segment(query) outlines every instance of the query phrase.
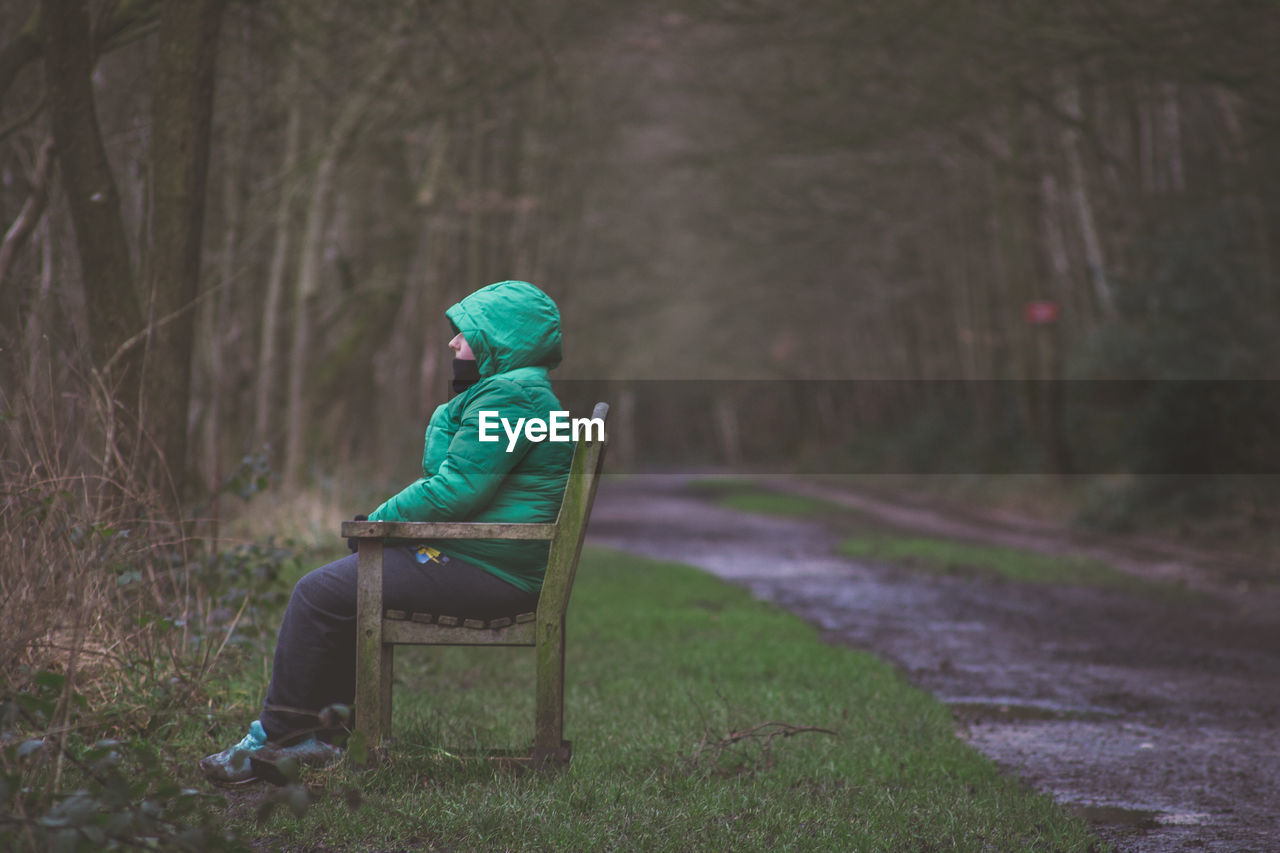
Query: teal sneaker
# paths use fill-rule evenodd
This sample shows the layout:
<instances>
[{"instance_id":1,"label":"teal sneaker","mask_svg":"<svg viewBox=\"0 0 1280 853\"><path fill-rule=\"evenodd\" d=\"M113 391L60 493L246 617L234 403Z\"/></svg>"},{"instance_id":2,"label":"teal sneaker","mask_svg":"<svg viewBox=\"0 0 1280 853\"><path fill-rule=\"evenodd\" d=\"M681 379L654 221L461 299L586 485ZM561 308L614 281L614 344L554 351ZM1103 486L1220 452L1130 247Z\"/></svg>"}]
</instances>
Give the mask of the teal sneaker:
<instances>
[{"instance_id":1,"label":"teal sneaker","mask_svg":"<svg viewBox=\"0 0 1280 853\"><path fill-rule=\"evenodd\" d=\"M260 721L256 720L251 725L249 731L239 743L221 752L207 756L199 762L200 769L209 781L223 785L237 785L252 782L259 778L253 769L250 757L267 747L267 735Z\"/></svg>"},{"instance_id":2,"label":"teal sneaker","mask_svg":"<svg viewBox=\"0 0 1280 853\"><path fill-rule=\"evenodd\" d=\"M279 747L257 752L249 753L249 760L254 776L275 785L286 785L297 781L302 766L329 767L340 761L345 753L343 749L320 740L313 735L298 743L285 747Z\"/></svg>"}]
</instances>

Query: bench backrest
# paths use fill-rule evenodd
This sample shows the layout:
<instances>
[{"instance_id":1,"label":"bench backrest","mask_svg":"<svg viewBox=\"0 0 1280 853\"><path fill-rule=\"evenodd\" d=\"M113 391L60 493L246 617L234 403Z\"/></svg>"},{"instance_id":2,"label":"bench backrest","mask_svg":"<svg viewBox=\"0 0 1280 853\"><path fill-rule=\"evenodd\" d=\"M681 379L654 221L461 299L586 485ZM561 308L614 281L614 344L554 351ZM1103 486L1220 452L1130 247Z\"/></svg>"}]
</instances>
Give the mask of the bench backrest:
<instances>
[{"instance_id":1,"label":"bench backrest","mask_svg":"<svg viewBox=\"0 0 1280 853\"><path fill-rule=\"evenodd\" d=\"M563 500L556 523L556 530L550 546L548 562L538 606L539 623L546 618L563 618L566 611L581 549L599 481L607 442L607 430L601 439L597 439L590 428L577 443L571 464ZM594 408L592 418L607 424L608 404L599 401Z\"/></svg>"}]
</instances>

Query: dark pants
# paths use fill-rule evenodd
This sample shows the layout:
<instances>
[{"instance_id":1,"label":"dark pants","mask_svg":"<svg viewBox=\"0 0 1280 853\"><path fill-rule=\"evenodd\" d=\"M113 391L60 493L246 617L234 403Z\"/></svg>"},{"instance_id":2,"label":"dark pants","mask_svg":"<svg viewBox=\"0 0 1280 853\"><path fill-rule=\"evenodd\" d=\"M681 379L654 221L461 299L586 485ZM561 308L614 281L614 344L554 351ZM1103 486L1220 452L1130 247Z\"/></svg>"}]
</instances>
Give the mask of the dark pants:
<instances>
[{"instance_id":1,"label":"dark pants","mask_svg":"<svg viewBox=\"0 0 1280 853\"><path fill-rule=\"evenodd\" d=\"M350 706L354 700L357 557L353 554L309 572L296 584L279 630L270 684L260 720L269 737L276 742L318 726L316 712L336 702ZM454 558L442 563L420 563L411 548L389 546L384 549L383 606L388 609L486 619L536 610L538 594L524 592L476 566Z\"/></svg>"}]
</instances>

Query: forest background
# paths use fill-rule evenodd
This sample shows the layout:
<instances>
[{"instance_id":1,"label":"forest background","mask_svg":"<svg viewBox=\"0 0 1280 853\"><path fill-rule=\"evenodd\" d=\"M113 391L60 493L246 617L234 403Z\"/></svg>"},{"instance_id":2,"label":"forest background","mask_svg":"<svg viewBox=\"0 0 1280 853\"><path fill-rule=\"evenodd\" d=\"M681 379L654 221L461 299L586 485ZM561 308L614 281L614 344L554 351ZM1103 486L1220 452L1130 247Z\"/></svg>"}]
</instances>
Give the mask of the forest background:
<instances>
[{"instance_id":1,"label":"forest background","mask_svg":"<svg viewBox=\"0 0 1280 853\"><path fill-rule=\"evenodd\" d=\"M1125 527L1273 550L1280 519L1280 286L1280 15L1275 0L982 0L641 0L390 0L366 5L323 0L13 0L0 5L0 715L0 839L80 832L98 810L125 810L153 838L155 802L180 811L190 798L156 756L157 742L187 754L221 731L211 673L242 673L273 635L293 553L337 547L337 524L416 476L423 424L449 391L446 307L487 282L518 277L542 285L561 305L567 348L556 391L579 414L598 398L612 402L610 471L683 470L846 474L861 487L938 491L959 480L971 505L989 499L1073 517L1088 529Z\"/></svg>"},{"instance_id":2,"label":"forest background","mask_svg":"<svg viewBox=\"0 0 1280 853\"><path fill-rule=\"evenodd\" d=\"M558 388L573 408L613 400L618 470L656 464L860 474L1038 474L1076 496L1081 519L1114 526L1225 518L1232 536L1275 522L1280 304L1274 248L1280 224L1280 15L1268 0L1017 3L687 0L662 4L397 0L378 4L41 0L5 4L0 17L0 449L10 565L33 561L24 524L57 515L75 530L141 531L143 523L179 523L174 539L217 538L222 519L241 510L228 496L269 488L287 496L346 482L351 505L414 477L422 423L448 391L445 307L486 282L517 277L540 283L562 306L567 345Z\"/></svg>"},{"instance_id":3,"label":"forest background","mask_svg":"<svg viewBox=\"0 0 1280 853\"><path fill-rule=\"evenodd\" d=\"M843 472L1152 474L1196 479L1151 494L1210 494L1211 500L1177 509L1261 512L1269 479L1215 476L1276 473L1274 371L1280 304L1275 278L1279 24L1272 2L882 3L693 2L660 4L390 2L356 10L344 4L130 2L9 4L0 15L0 218L8 227L0 254L0 336L7 481L74 472L117 484L152 506L201 515L246 459L280 474L287 490L350 470L366 480L404 480L426 415L445 395L449 366L442 309L484 282L521 277L543 285L562 304L568 343L561 379L610 382L563 392L575 404L595 396L622 401L623 462L821 464Z\"/></svg>"}]
</instances>

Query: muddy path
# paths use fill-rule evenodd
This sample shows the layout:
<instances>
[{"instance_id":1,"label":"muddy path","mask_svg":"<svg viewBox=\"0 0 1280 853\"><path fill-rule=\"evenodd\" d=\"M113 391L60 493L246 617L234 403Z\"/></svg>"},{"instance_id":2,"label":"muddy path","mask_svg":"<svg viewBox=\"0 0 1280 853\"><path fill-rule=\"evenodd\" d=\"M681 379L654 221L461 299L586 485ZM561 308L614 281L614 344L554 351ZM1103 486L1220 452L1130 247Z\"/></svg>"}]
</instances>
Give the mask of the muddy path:
<instances>
[{"instance_id":1,"label":"muddy path","mask_svg":"<svg viewBox=\"0 0 1280 853\"><path fill-rule=\"evenodd\" d=\"M592 542L699 566L818 624L830 641L869 650L901 667L909 678L953 707L961 735L1008 770L1094 821L1099 835L1126 851L1280 851L1280 609L1271 593L1205 595L1198 603L1175 603L1107 590L1002 583L974 578L929 575L837 557L832 533L817 523L750 515L713 506L686 489L687 480L677 474L609 478L601 488L589 530ZM1148 570L1162 574L1157 559Z\"/></svg>"}]
</instances>

